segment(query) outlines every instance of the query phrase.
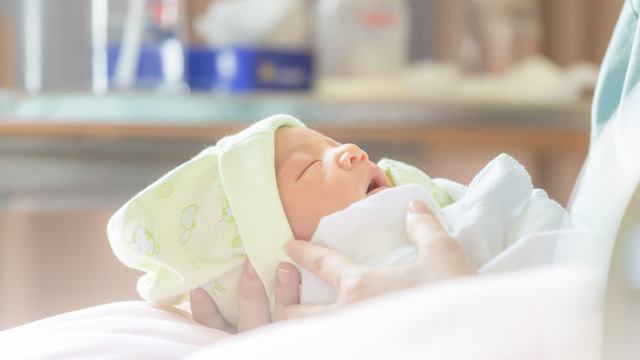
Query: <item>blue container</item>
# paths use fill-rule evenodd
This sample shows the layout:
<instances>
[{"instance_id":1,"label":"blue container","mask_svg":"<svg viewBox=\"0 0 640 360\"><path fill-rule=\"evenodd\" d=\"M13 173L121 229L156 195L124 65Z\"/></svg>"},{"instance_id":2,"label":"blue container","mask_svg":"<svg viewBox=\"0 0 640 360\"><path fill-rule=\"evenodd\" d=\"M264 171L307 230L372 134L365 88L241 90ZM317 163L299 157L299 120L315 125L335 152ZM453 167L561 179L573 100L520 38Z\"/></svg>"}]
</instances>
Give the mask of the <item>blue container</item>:
<instances>
[{"instance_id":1,"label":"blue container","mask_svg":"<svg viewBox=\"0 0 640 360\"><path fill-rule=\"evenodd\" d=\"M189 85L194 89L214 89L237 93L249 92L256 90L285 90L302 91L311 89L312 65L312 59L309 52L301 52L243 47L230 47L216 50L200 48L191 48L189 52Z\"/></svg>"},{"instance_id":2,"label":"blue container","mask_svg":"<svg viewBox=\"0 0 640 360\"><path fill-rule=\"evenodd\" d=\"M216 52L210 49L193 47L189 49L187 66L189 85L191 89L209 90L215 88L218 80L216 68Z\"/></svg>"},{"instance_id":3,"label":"blue container","mask_svg":"<svg viewBox=\"0 0 640 360\"><path fill-rule=\"evenodd\" d=\"M160 45L146 44L141 47L138 68L136 74L136 87L141 88L154 88L163 83L162 61L160 53ZM120 50L119 44L110 44L107 49L108 74L111 86L112 84L116 65Z\"/></svg>"}]
</instances>

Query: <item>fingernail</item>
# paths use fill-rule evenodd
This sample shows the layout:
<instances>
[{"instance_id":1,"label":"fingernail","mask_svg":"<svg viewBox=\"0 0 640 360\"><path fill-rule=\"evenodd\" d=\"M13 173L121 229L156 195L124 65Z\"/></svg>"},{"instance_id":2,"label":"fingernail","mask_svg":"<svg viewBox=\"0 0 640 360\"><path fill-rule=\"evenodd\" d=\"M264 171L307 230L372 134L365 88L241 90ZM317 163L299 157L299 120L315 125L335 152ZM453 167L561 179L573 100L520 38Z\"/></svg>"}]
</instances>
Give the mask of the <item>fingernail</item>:
<instances>
[{"instance_id":1,"label":"fingernail","mask_svg":"<svg viewBox=\"0 0 640 360\"><path fill-rule=\"evenodd\" d=\"M283 249L286 255L290 257L291 257L291 247L290 242L288 242L283 245Z\"/></svg>"},{"instance_id":2,"label":"fingernail","mask_svg":"<svg viewBox=\"0 0 640 360\"><path fill-rule=\"evenodd\" d=\"M248 275L252 277L257 275L257 273L255 269L251 263L251 262L247 260L247 265L246 270Z\"/></svg>"},{"instance_id":3,"label":"fingernail","mask_svg":"<svg viewBox=\"0 0 640 360\"><path fill-rule=\"evenodd\" d=\"M424 203L420 201L414 200L416 201L412 201L409 205L409 212L411 215L426 214L432 214L431 210Z\"/></svg>"},{"instance_id":4,"label":"fingernail","mask_svg":"<svg viewBox=\"0 0 640 360\"><path fill-rule=\"evenodd\" d=\"M197 299L197 291L194 290L190 292L190 300L192 301L196 301Z\"/></svg>"},{"instance_id":5,"label":"fingernail","mask_svg":"<svg viewBox=\"0 0 640 360\"><path fill-rule=\"evenodd\" d=\"M285 285L289 284L291 279L291 276L290 271L280 268L277 269L277 274L280 284Z\"/></svg>"}]
</instances>

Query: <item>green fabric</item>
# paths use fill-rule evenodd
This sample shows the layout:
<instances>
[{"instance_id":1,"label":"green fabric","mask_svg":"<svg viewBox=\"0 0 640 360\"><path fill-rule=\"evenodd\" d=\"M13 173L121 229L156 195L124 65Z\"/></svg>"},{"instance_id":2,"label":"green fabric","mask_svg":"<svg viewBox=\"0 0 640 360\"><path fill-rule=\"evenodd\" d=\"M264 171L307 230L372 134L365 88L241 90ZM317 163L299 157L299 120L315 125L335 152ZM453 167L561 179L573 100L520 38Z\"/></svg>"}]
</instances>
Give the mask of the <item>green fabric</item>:
<instances>
[{"instance_id":1,"label":"green fabric","mask_svg":"<svg viewBox=\"0 0 640 360\"><path fill-rule=\"evenodd\" d=\"M283 245L294 238L279 197L276 181L274 159L275 155L274 142L275 131L281 126L306 126L295 118L286 116L277 116L258 123L237 135L222 139L217 145L220 158L220 171L223 185L229 199L229 204L234 210L235 220L242 231L242 238L245 250L264 285L270 302L272 313L275 305L276 267L283 262L293 263L283 251Z\"/></svg>"},{"instance_id":2,"label":"green fabric","mask_svg":"<svg viewBox=\"0 0 640 360\"><path fill-rule=\"evenodd\" d=\"M640 27L638 22L640 7L640 0L626 0L602 64L595 92L592 113L592 131L591 138L592 144L601 132L605 124L615 112L621 101L640 81Z\"/></svg>"},{"instance_id":3,"label":"green fabric","mask_svg":"<svg viewBox=\"0 0 640 360\"><path fill-rule=\"evenodd\" d=\"M138 282L138 291L143 298L149 301L174 305L186 299L189 291L199 287L205 288L216 302L220 311L227 321L233 324L237 324L237 298L239 282L245 260L248 255L265 285L273 310L276 266L282 262L292 262L282 251L282 244L294 238L281 205L276 184L274 161L274 133L280 126L305 126L293 117L279 115L261 121L239 133L220 140L216 146L208 148L191 160L168 173L135 196L113 215L108 224L108 237L115 254L127 266L145 272Z\"/></svg>"},{"instance_id":4,"label":"green fabric","mask_svg":"<svg viewBox=\"0 0 640 360\"><path fill-rule=\"evenodd\" d=\"M380 161L377 165L388 174L395 186L405 185L406 184L416 184L420 186L426 191L433 196L441 208L454 203L454 201L448 193L434 183L432 179L419 169L405 163L385 158Z\"/></svg>"}]
</instances>

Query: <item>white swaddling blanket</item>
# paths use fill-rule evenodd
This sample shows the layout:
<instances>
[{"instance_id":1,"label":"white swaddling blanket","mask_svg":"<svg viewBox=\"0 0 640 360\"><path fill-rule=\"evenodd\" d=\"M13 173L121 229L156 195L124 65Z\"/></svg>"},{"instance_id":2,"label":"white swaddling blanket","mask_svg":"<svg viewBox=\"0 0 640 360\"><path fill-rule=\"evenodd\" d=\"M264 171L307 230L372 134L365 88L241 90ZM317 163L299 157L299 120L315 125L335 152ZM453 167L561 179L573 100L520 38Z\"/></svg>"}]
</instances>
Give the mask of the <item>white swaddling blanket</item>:
<instances>
[{"instance_id":1,"label":"white swaddling blanket","mask_svg":"<svg viewBox=\"0 0 640 360\"><path fill-rule=\"evenodd\" d=\"M352 205L343 211L329 215L321 220L311 242L336 250L349 256L359 264L374 267L383 267L414 262L418 253L406 236L405 223L408 204L415 199L425 203L453 237L458 241L476 269L480 272L509 270L553 262L556 246L557 234L573 228L569 215L563 207L549 198L543 190L533 188L530 175L516 160L503 153L493 160L466 186L445 179L434 179L435 183L450 194L455 203L441 209L433 197L418 185L410 184L388 189ZM301 303L306 304L332 304L336 298L335 291L319 278L305 269L302 269Z\"/></svg>"}]
</instances>

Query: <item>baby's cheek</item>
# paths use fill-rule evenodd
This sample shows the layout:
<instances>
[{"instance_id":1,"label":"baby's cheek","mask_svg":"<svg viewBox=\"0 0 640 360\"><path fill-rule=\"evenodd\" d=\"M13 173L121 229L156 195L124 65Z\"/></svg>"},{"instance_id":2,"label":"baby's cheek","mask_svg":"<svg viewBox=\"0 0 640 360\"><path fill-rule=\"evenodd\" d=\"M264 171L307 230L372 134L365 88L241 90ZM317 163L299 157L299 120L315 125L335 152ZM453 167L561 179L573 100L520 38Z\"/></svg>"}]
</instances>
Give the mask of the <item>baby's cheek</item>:
<instances>
[{"instance_id":1,"label":"baby's cheek","mask_svg":"<svg viewBox=\"0 0 640 360\"><path fill-rule=\"evenodd\" d=\"M309 241L315 232L320 222L324 217L347 208L350 204L336 202L336 198L325 197L316 199L310 202L294 216L292 216L292 220L290 220L290 225L296 237L296 239Z\"/></svg>"},{"instance_id":2,"label":"baby's cheek","mask_svg":"<svg viewBox=\"0 0 640 360\"><path fill-rule=\"evenodd\" d=\"M322 204L321 208L322 212L317 214L318 222L324 217L346 209L353 204L363 199L363 197L355 193L346 191L340 191L326 196L322 199L319 199L318 202Z\"/></svg>"},{"instance_id":3,"label":"baby's cheek","mask_svg":"<svg viewBox=\"0 0 640 360\"><path fill-rule=\"evenodd\" d=\"M289 222L290 227L296 239L309 241L315 231L319 222L322 217L318 215L319 208L317 203L310 202L304 205L293 208L285 208L285 213Z\"/></svg>"},{"instance_id":4,"label":"baby's cheek","mask_svg":"<svg viewBox=\"0 0 640 360\"><path fill-rule=\"evenodd\" d=\"M319 222L321 218L317 219L306 218L294 224L296 226L292 226L292 230L295 237L298 240L310 241L318 226Z\"/></svg>"},{"instance_id":5,"label":"baby's cheek","mask_svg":"<svg viewBox=\"0 0 640 360\"><path fill-rule=\"evenodd\" d=\"M345 209L364 198L364 194L353 186L351 188L347 184L336 184L336 186L328 187L322 190L307 191L304 196L294 197L285 208L285 212L289 221L290 226L297 240L310 240L317 228L322 218Z\"/></svg>"}]
</instances>

